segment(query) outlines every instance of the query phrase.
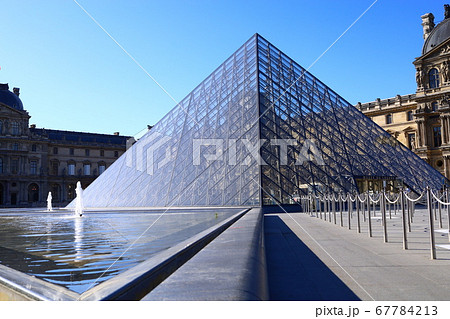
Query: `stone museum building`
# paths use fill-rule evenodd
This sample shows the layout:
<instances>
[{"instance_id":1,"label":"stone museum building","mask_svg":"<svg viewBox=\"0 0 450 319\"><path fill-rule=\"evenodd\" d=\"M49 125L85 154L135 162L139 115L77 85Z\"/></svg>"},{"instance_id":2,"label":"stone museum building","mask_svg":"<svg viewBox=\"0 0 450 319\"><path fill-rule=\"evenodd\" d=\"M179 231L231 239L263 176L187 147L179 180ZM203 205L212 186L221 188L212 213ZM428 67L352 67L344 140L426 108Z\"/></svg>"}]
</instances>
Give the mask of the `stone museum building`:
<instances>
[{"instance_id":1,"label":"stone museum building","mask_svg":"<svg viewBox=\"0 0 450 319\"><path fill-rule=\"evenodd\" d=\"M118 134L110 135L37 128L35 124L29 125L30 116L24 108L19 95L19 88L14 88L11 93L8 84L0 84L0 207L19 207L42 206L46 203L48 192L52 192L54 206L63 206L75 197L75 187L77 181L81 181L82 187L86 187L121 155L125 152L127 137Z\"/></svg>"},{"instance_id":2,"label":"stone museum building","mask_svg":"<svg viewBox=\"0 0 450 319\"><path fill-rule=\"evenodd\" d=\"M449 66L450 60L450 5L444 5L444 19L436 25L434 16L431 12L423 15L422 20L424 42L421 55L413 61L416 71L416 79L417 88L415 94L403 95L381 100L381 99L367 103L359 103L355 106L372 119L399 141L412 150L420 157L448 178L450 177L450 74Z\"/></svg>"}]
</instances>

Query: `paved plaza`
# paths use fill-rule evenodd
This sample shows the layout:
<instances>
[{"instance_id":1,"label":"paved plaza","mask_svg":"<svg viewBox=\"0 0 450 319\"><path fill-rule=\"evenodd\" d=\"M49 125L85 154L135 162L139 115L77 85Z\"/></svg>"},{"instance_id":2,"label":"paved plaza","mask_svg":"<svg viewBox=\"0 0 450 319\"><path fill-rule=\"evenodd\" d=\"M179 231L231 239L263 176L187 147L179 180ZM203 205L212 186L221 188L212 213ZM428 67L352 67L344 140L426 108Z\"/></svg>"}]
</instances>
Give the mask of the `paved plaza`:
<instances>
[{"instance_id":1,"label":"paved plaza","mask_svg":"<svg viewBox=\"0 0 450 319\"><path fill-rule=\"evenodd\" d=\"M373 237L368 236L368 218L364 221L361 213L361 233L357 233L355 212L351 220L351 230L348 229L347 212L343 213L344 228L340 226L340 216L338 211L336 217L337 225L333 219L327 221L304 213L265 214L265 236L270 298L274 300L438 300L450 300L450 244L448 236L448 221L445 208L441 211L443 228L439 228L439 221L435 219L436 260L431 260L427 208L416 208L408 238L408 250L403 250L401 213L392 211L392 219L387 218L388 243L383 243L383 232L380 213L372 217Z\"/></svg>"}]
</instances>

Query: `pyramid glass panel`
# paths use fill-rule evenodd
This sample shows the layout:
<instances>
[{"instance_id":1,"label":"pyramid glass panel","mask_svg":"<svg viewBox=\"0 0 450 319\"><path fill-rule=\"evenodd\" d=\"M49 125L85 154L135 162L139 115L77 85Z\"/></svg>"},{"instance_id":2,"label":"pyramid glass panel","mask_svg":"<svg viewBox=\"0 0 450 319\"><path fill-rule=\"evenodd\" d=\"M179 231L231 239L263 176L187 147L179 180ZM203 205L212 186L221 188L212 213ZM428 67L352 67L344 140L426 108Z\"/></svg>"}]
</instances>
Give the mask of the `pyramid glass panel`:
<instances>
[{"instance_id":1,"label":"pyramid glass panel","mask_svg":"<svg viewBox=\"0 0 450 319\"><path fill-rule=\"evenodd\" d=\"M86 207L161 207L184 206L256 206L278 204L292 204L299 196L311 191L321 193L333 191L358 192L358 180L374 178L397 180L418 193L427 185L438 190L447 179L401 144L391 139L390 135L311 74L263 38L256 34L200 84L86 189L84 200Z\"/></svg>"}]
</instances>

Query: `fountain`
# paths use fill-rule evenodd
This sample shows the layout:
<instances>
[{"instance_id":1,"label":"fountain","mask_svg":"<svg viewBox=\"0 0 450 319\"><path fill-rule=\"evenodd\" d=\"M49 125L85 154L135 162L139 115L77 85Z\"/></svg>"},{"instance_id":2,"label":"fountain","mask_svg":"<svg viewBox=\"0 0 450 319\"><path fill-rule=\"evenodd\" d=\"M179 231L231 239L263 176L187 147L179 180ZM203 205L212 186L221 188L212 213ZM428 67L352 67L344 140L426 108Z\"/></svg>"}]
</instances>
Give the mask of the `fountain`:
<instances>
[{"instance_id":1,"label":"fountain","mask_svg":"<svg viewBox=\"0 0 450 319\"><path fill-rule=\"evenodd\" d=\"M52 196L51 192L48 193L47 202L47 211L53 211L52 204Z\"/></svg>"},{"instance_id":2,"label":"fountain","mask_svg":"<svg viewBox=\"0 0 450 319\"><path fill-rule=\"evenodd\" d=\"M76 190L75 209L75 215L81 217L83 214L83 198L82 200L83 189L82 189L80 181L78 181L76 186Z\"/></svg>"}]
</instances>

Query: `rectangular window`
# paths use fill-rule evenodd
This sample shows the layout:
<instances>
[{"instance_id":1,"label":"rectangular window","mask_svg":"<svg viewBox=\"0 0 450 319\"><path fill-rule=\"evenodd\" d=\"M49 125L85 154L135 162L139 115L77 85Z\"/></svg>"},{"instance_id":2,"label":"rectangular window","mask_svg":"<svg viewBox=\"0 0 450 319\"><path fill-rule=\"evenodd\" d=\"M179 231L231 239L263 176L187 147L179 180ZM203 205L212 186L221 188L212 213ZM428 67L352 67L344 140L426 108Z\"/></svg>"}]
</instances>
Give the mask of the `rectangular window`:
<instances>
[{"instance_id":1,"label":"rectangular window","mask_svg":"<svg viewBox=\"0 0 450 319\"><path fill-rule=\"evenodd\" d=\"M105 171L106 167L105 165L99 165L99 174L101 174Z\"/></svg>"},{"instance_id":2,"label":"rectangular window","mask_svg":"<svg viewBox=\"0 0 450 319\"><path fill-rule=\"evenodd\" d=\"M413 119L413 112L412 111L408 111L407 114L407 121L412 121Z\"/></svg>"},{"instance_id":3,"label":"rectangular window","mask_svg":"<svg viewBox=\"0 0 450 319\"><path fill-rule=\"evenodd\" d=\"M100 150L100 156L103 157L104 157L104 150Z\"/></svg>"},{"instance_id":4,"label":"rectangular window","mask_svg":"<svg viewBox=\"0 0 450 319\"><path fill-rule=\"evenodd\" d=\"M85 149L85 156L90 156L90 150L89 149Z\"/></svg>"},{"instance_id":5,"label":"rectangular window","mask_svg":"<svg viewBox=\"0 0 450 319\"><path fill-rule=\"evenodd\" d=\"M119 157L119 155L118 151L114 151L114 157Z\"/></svg>"},{"instance_id":6,"label":"rectangular window","mask_svg":"<svg viewBox=\"0 0 450 319\"><path fill-rule=\"evenodd\" d=\"M11 127L12 135L19 135L19 124L16 122L12 122Z\"/></svg>"},{"instance_id":7,"label":"rectangular window","mask_svg":"<svg viewBox=\"0 0 450 319\"><path fill-rule=\"evenodd\" d=\"M69 150L70 155L74 155L74 150L75 149L71 148Z\"/></svg>"},{"instance_id":8,"label":"rectangular window","mask_svg":"<svg viewBox=\"0 0 450 319\"><path fill-rule=\"evenodd\" d=\"M19 169L19 163L18 159L12 159L11 162L11 173L13 174L17 174Z\"/></svg>"},{"instance_id":9,"label":"rectangular window","mask_svg":"<svg viewBox=\"0 0 450 319\"><path fill-rule=\"evenodd\" d=\"M55 147L53 149L53 154L56 155L58 154L58 149L59 148Z\"/></svg>"},{"instance_id":10,"label":"rectangular window","mask_svg":"<svg viewBox=\"0 0 450 319\"><path fill-rule=\"evenodd\" d=\"M440 147L442 145L441 134L441 128L440 126L436 126L434 127L433 128L433 146L436 147Z\"/></svg>"},{"instance_id":11,"label":"rectangular window","mask_svg":"<svg viewBox=\"0 0 450 319\"><path fill-rule=\"evenodd\" d=\"M68 165L68 175L72 175L71 176L75 175L75 164L71 163L69 164Z\"/></svg>"},{"instance_id":12,"label":"rectangular window","mask_svg":"<svg viewBox=\"0 0 450 319\"><path fill-rule=\"evenodd\" d=\"M30 164L30 174L32 175L36 175L37 173L37 161L31 161Z\"/></svg>"},{"instance_id":13,"label":"rectangular window","mask_svg":"<svg viewBox=\"0 0 450 319\"><path fill-rule=\"evenodd\" d=\"M91 165L89 164L84 164L83 169L84 174L85 176L89 176L91 173Z\"/></svg>"},{"instance_id":14,"label":"rectangular window","mask_svg":"<svg viewBox=\"0 0 450 319\"><path fill-rule=\"evenodd\" d=\"M57 162L52 162L51 167L51 171L52 175L58 175L59 163Z\"/></svg>"},{"instance_id":15,"label":"rectangular window","mask_svg":"<svg viewBox=\"0 0 450 319\"><path fill-rule=\"evenodd\" d=\"M391 124L392 122L392 114L387 114L385 120L386 118L386 124Z\"/></svg>"},{"instance_id":16,"label":"rectangular window","mask_svg":"<svg viewBox=\"0 0 450 319\"><path fill-rule=\"evenodd\" d=\"M415 133L409 133L408 136L408 148L412 150L414 150L416 148L415 141Z\"/></svg>"}]
</instances>

